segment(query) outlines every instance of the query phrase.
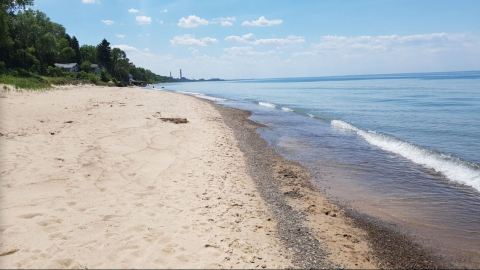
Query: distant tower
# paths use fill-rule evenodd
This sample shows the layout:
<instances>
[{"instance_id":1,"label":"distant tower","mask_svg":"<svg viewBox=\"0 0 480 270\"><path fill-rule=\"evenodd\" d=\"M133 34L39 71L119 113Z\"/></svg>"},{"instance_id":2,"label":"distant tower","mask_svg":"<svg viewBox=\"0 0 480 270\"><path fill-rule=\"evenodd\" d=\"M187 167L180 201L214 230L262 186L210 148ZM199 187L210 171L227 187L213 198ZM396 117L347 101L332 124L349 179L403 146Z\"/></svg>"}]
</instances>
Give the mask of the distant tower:
<instances>
[{"instance_id":1,"label":"distant tower","mask_svg":"<svg viewBox=\"0 0 480 270\"><path fill-rule=\"evenodd\" d=\"M172 78L172 74L170 70L170 78Z\"/></svg>"},{"instance_id":2,"label":"distant tower","mask_svg":"<svg viewBox=\"0 0 480 270\"><path fill-rule=\"evenodd\" d=\"M180 75L180 79L184 78L183 77L182 73L182 69L180 69L179 73Z\"/></svg>"}]
</instances>

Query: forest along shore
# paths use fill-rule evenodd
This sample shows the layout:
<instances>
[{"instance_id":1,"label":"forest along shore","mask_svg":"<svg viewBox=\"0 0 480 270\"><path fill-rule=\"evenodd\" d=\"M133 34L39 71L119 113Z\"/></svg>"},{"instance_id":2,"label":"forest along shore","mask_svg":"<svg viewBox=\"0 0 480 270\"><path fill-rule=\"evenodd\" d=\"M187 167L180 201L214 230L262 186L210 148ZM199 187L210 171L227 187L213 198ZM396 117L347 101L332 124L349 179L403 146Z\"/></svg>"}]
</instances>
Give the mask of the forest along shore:
<instances>
[{"instance_id":1,"label":"forest along shore","mask_svg":"<svg viewBox=\"0 0 480 270\"><path fill-rule=\"evenodd\" d=\"M255 132L258 125L248 120L248 112L229 109L189 96L146 89L87 86L69 86L41 92L3 91L0 96L1 191L0 196L0 267L98 268L174 268L254 268L323 267L372 268L380 266L432 266L435 262L427 256L415 256L416 250L385 232L374 240L395 243L390 246L370 245L372 226L359 229L343 210L329 202L310 186L308 173L299 165L285 160L276 154ZM383 248L394 250L397 243L402 247L399 252L377 252Z\"/></svg>"}]
</instances>

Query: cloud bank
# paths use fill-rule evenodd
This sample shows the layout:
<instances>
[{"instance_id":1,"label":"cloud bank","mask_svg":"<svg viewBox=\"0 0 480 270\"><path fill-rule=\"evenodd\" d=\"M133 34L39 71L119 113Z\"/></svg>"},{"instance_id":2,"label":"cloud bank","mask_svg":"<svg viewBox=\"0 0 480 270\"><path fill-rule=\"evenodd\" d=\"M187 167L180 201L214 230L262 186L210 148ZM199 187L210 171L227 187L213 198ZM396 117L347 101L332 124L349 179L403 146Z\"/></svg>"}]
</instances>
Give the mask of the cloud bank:
<instances>
[{"instance_id":1,"label":"cloud bank","mask_svg":"<svg viewBox=\"0 0 480 270\"><path fill-rule=\"evenodd\" d=\"M191 16L179 18L180 19L177 25L180 27L185 28L196 28L196 27L209 24L209 21L195 15L189 15Z\"/></svg>"},{"instance_id":2,"label":"cloud bank","mask_svg":"<svg viewBox=\"0 0 480 270\"><path fill-rule=\"evenodd\" d=\"M242 35L232 35L224 38L226 46L219 51L207 50L208 46L219 42L217 38L211 37L196 38L192 35L174 36L169 42L175 46L185 46L186 55L182 56L151 52L148 56L141 50L131 50L129 57L133 60L161 74L167 74L171 70L176 70L180 67L189 71L188 76L199 78L204 77L245 78L338 75L361 74L469 70L480 70L480 39L479 35L460 33L427 33L411 35L385 35L351 36L328 35L315 38L309 37L310 42L299 36L291 36L276 38L258 38L250 33Z\"/></svg>"},{"instance_id":3,"label":"cloud bank","mask_svg":"<svg viewBox=\"0 0 480 270\"><path fill-rule=\"evenodd\" d=\"M151 24L152 20L151 17L145 16L136 16L136 21L138 25L147 25Z\"/></svg>"},{"instance_id":4,"label":"cloud bank","mask_svg":"<svg viewBox=\"0 0 480 270\"><path fill-rule=\"evenodd\" d=\"M205 46L216 43L217 39L209 37L197 38L195 38L195 36L190 35L186 35L176 36L171 39L170 42L173 45L177 45L198 46Z\"/></svg>"},{"instance_id":5,"label":"cloud bank","mask_svg":"<svg viewBox=\"0 0 480 270\"><path fill-rule=\"evenodd\" d=\"M241 24L244 26L257 27L267 27L279 25L283 23L283 20L279 19L268 20L266 17L262 16L258 18L258 19L250 21L245 21Z\"/></svg>"}]
</instances>

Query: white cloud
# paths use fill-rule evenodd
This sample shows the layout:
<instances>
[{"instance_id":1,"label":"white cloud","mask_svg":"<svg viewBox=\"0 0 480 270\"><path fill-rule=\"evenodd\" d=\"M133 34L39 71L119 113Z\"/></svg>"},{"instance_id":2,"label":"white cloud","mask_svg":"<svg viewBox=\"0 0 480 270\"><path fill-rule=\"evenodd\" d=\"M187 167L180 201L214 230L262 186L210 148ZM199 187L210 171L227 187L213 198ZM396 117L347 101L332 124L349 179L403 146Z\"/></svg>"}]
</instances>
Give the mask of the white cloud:
<instances>
[{"instance_id":1,"label":"white cloud","mask_svg":"<svg viewBox=\"0 0 480 270\"><path fill-rule=\"evenodd\" d=\"M279 25L283 23L283 20L279 19L268 20L266 17L262 16L258 18L258 19L250 21L245 21L241 24L244 26L261 27L267 27L272 26Z\"/></svg>"},{"instance_id":2,"label":"white cloud","mask_svg":"<svg viewBox=\"0 0 480 270\"><path fill-rule=\"evenodd\" d=\"M128 53L129 52L141 52L141 50L140 50L135 47L129 45L123 44L119 44L117 45L113 45L112 48L118 48Z\"/></svg>"},{"instance_id":3,"label":"white cloud","mask_svg":"<svg viewBox=\"0 0 480 270\"><path fill-rule=\"evenodd\" d=\"M143 16L136 16L136 18L137 24L142 25L146 25L151 24L152 20L151 17L145 16L141 15Z\"/></svg>"},{"instance_id":4,"label":"white cloud","mask_svg":"<svg viewBox=\"0 0 480 270\"><path fill-rule=\"evenodd\" d=\"M233 25L236 20L236 18L234 17L222 17L218 18L214 18L212 23L217 24L219 24L224 27L228 27L233 26Z\"/></svg>"},{"instance_id":5,"label":"white cloud","mask_svg":"<svg viewBox=\"0 0 480 270\"><path fill-rule=\"evenodd\" d=\"M231 35L233 36L228 36L224 39L227 41L229 41L241 43L251 43L253 40L253 36L255 36L251 33L248 33L241 36Z\"/></svg>"},{"instance_id":6,"label":"white cloud","mask_svg":"<svg viewBox=\"0 0 480 270\"><path fill-rule=\"evenodd\" d=\"M188 50L194 55L198 55L200 52L197 48L191 47L189 47Z\"/></svg>"},{"instance_id":7,"label":"white cloud","mask_svg":"<svg viewBox=\"0 0 480 270\"><path fill-rule=\"evenodd\" d=\"M131 8L127 10L129 11L127 12L132 13L138 13L139 11L139 10L134 8Z\"/></svg>"},{"instance_id":8,"label":"white cloud","mask_svg":"<svg viewBox=\"0 0 480 270\"><path fill-rule=\"evenodd\" d=\"M259 51L250 46L245 46L241 47L232 47L226 48L223 50L226 57L231 57L236 56L240 57L245 56L259 56L272 55L276 53L274 50L264 51Z\"/></svg>"},{"instance_id":9,"label":"white cloud","mask_svg":"<svg viewBox=\"0 0 480 270\"><path fill-rule=\"evenodd\" d=\"M318 42L311 45L293 46L286 46L281 49L248 43L258 39L246 36L247 43L237 43L233 46L211 55L205 54L207 50L203 50L194 42L188 41L185 48L189 53L183 56L170 54L158 54L129 46L123 48L127 52L129 57L136 65L146 67L159 74L168 75L170 71L176 73L179 68L183 69L186 76L190 78L209 78L213 77L230 78L248 78L302 76L311 76L382 73L443 71L464 70L480 70L480 36L471 34L431 33L416 35L364 36L330 36L318 37Z\"/></svg>"},{"instance_id":10,"label":"white cloud","mask_svg":"<svg viewBox=\"0 0 480 270\"><path fill-rule=\"evenodd\" d=\"M291 35L284 38L276 38L258 39L254 41L255 46L256 45L266 45L283 46L296 44L300 44L305 42L304 38L300 36L295 36Z\"/></svg>"},{"instance_id":11,"label":"white cloud","mask_svg":"<svg viewBox=\"0 0 480 270\"><path fill-rule=\"evenodd\" d=\"M357 53L368 52L372 53L377 52L383 52L416 48L417 49L439 50L447 48L458 48L468 46L476 41L464 34L432 33L427 34L405 35L390 35L368 36L337 36L329 35L321 38L321 42L314 45L314 48L318 51L348 51L351 53Z\"/></svg>"},{"instance_id":12,"label":"white cloud","mask_svg":"<svg viewBox=\"0 0 480 270\"><path fill-rule=\"evenodd\" d=\"M123 39L127 36L124 34L116 34L116 37L120 39Z\"/></svg>"},{"instance_id":13,"label":"white cloud","mask_svg":"<svg viewBox=\"0 0 480 270\"><path fill-rule=\"evenodd\" d=\"M106 20L101 20L101 22L108 26L115 24L114 23L114 21L113 20L105 19Z\"/></svg>"},{"instance_id":14,"label":"white cloud","mask_svg":"<svg viewBox=\"0 0 480 270\"><path fill-rule=\"evenodd\" d=\"M174 36L170 41L172 45L178 45L199 46L206 46L217 42L217 39L209 37L199 38L195 38L194 36L190 35L184 35L180 36Z\"/></svg>"},{"instance_id":15,"label":"white cloud","mask_svg":"<svg viewBox=\"0 0 480 270\"><path fill-rule=\"evenodd\" d=\"M305 41L304 37L291 35L284 38L272 38L258 39L254 39L254 35L252 33L248 33L241 36L228 36L224 39L227 41L249 44L254 45L263 45L282 46L305 43Z\"/></svg>"},{"instance_id":16,"label":"white cloud","mask_svg":"<svg viewBox=\"0 0 480 270\"><path fill-rule=\"evenodd\" d=\"M82 0L82 3L85 4L93 4L97 1L93 0Z\"/></svg>"},{"instance_id":17,"label":"white cloud","mask_svg":"<svg viewBox=\"0 0 480 270\"><path fill-rule=\"evenodd\" d=\"M191 15L189 16L180 18L179 23L178 21L178 26L184 28L193 28L204 25L208 25L209 23L209 21L205 19L199 17L195 15Z\"/></svg>"}]
</instances>

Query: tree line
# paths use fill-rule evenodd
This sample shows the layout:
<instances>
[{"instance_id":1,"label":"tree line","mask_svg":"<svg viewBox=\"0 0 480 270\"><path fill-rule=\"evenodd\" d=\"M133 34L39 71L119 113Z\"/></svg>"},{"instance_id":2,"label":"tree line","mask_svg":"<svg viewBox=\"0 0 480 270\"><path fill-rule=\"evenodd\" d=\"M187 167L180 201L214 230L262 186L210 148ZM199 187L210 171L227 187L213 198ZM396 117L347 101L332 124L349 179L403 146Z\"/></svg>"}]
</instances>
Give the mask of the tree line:
<instances>
[{"instance_id":1,"label":"tree line","mask_svg":"<svg viewBox=\"0 0 480 270\"><path fill-rule=\"evenodd\" d=\"M57 63L76 63L80 65L80 71L76 76L89 79L93 82L99 81L108 82L112 81L118 84L127 84L130 74L134 79L151 83L167 81L171 78L158 75L147 69L135 66L127 57L126 53L118 48L111 48L110 43L104 38L97 46L85 45L80 46L77 38L68 34L62 25L51 21L46 14L40 11L26 9L27 6L33 5L33 0L0 0L0 73L27 74L31 73L46 76L65 76L65 72L53 65ZM97 64L100 69L92 68L92 64Z\"/></svg>"}]
</instances>

